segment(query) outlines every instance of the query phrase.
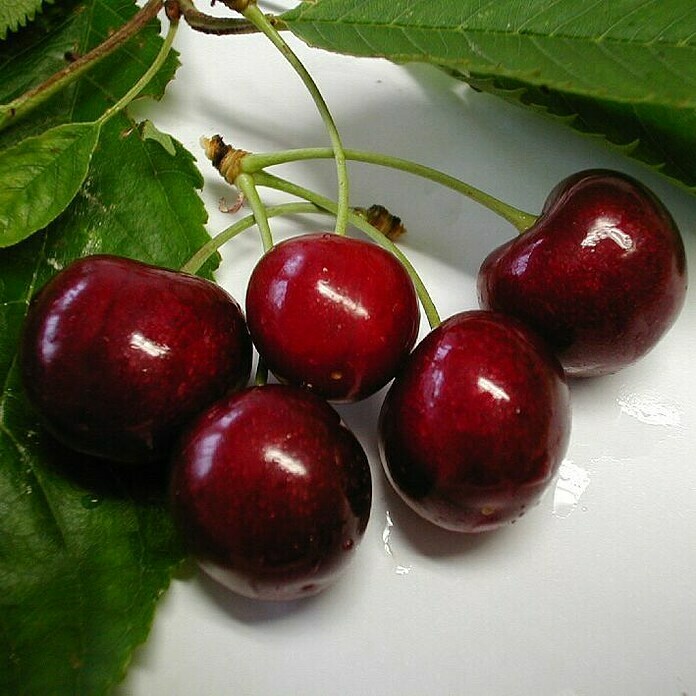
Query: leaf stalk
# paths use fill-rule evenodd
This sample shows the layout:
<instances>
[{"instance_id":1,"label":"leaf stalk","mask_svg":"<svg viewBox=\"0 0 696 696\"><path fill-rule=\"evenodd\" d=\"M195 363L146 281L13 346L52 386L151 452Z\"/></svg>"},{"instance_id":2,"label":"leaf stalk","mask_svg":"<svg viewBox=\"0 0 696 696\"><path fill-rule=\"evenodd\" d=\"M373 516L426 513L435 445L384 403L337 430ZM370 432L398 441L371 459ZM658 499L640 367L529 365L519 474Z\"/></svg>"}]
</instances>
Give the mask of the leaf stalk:
<instances>
[{"instance_id":1,"label":"leaf stalk","mask_svg":"<svg viewBox=\"0 0 696 696\"><path fill-rule=\"evenodd\" d=\"M72 62L39 85L27 91L12 101L0 107L0 132L27 115L51 97L89 71L102 60L115 51L145 27L159 12L163 5L163 0L149 0L127 23L123 25L98 46Z\"/></svg>"}]
</instances>

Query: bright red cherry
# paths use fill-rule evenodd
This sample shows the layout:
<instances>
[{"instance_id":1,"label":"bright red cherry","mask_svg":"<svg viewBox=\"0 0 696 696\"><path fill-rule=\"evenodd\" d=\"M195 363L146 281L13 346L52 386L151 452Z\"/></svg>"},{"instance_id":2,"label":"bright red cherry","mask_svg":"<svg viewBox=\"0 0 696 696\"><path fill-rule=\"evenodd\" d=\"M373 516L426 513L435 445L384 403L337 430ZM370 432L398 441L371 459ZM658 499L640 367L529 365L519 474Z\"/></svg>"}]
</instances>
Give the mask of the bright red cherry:
<instances>
[{"instance_id":1,"label":"bright red cherry","mask_svg":"<svg viewBox=\"0 0 696 696\"><path fill-rule=\"evenodd\" d=\"M333 401L354 401L370 395L386 384L395 374L412 348L417 337L420 317L416 294L412 283L400 262L391 254L372 243L329 233L317 233L298 236L280 243L261 258L251 275L246 296L246 313L250 332L257 349L271 371L282 381L303 386Z\"/></svg>"},{"instance_id":2,"label":"bright red cherry","mask_svg":"<svg viewBox=\"0 0 696 696\"><path fill-rule=\"evenodd\" d=\"M380 417L380 452L387 476L401 497L419 514L442 528L464 532L480 532L495 528L522 515L528 507L536 501L557 471L567 446L570 428L569 392L559 362L527 327L508 316L482 311L468 311L453 316L437 327L417 346L402 373L394 381L386 397Z\"/></svg>"},{"instance_id":3,"label":"bright red cherry","mask_svg":"<svg viewBox=\"0 0 696 696\"><path fill-rule=\"evenodd\" d=\"M578 173L562 181L549 195L541 215L529 230L492 252L481 266L478 281L480 307L507 313L522 320L540 334L556 352L569 375L584 377L612 373L636 361L650 351L673 324L684 302L687 285L687 269L683 243L673 219L658 199L638 182L620 173L602 170L591 170Z\"/></svg>"},{"instance_id":4,"label":"bright red cherry","mask_svg":"<svg viewBox=\"0 0 696 696\"><path fill-rule=\"evenodd\" d=\"M215 404L191 425L173 460L172 496L173 512L190 550L206 573L237 593L257 599L286 600L314 595L335 580L353 554L365 531L371 507L371 477L366 455L356 438L341 422L338 413L319 397L301 388L285 385L269 385L236 392Z\"/></svg>"},{"instance_id":5,"label":"bright red cherry","mask_svg":"<svg viewBox=\"0 0 696 696\"><path fill-rule=\"evenodd\" d=\"M166 457L172 441L186 421L228 391L246 384L251 367L251 343L239 304L217 285L203 279L124 258L102 255L78 259L51 279L32 301L25 323L20 352L23 381L27 396L53 435L73 449L104 458L129 462L149 461Z\"/></svg>"}]
</instances>

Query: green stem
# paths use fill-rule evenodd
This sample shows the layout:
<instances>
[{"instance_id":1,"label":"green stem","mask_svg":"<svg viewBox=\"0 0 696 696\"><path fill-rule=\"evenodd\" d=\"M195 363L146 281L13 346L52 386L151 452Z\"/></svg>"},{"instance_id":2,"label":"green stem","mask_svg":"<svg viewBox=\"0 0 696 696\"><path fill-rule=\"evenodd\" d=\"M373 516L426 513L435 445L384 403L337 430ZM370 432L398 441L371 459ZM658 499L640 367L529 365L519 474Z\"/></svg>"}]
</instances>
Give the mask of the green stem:
<instances>
[{"instance_id":1,"label":"green stem","mask_svg":"<svg viewBox=\"0 0 696 696\"><path fill-rule=\"evenodd\" d=\"M165 39L155 59L138 81L114 104L110 108L105 111L97 121L100 125L127 106L132 100L136 98L152 79L160 69L164 63L171 49L178 27L178 21L174 20L170 22Z\"/></svg>"},{"instance_id":2,"label":"green stem","mask_svg":"<svg viewBox=\"0 0 696 696\"><path fill-rule=\"evenodd\" d=\"M263 386L267 383L269 370L265 362L259 357L257 368L255 374L254 382L255 386Z\"/></svg>"},{"instance_id":3,"label":"green stem","mask_svg":"<svg viewBox=\"0 0 696 696\"><path fill-rule=\"evenodd\" d=\"M473 186L433 168L408 160L378 153L349 149L345 149L345 156L349 160L378 165L410 173L424 178L463 194L508 221L522 234L533 225L537 217L512 206ZM274 165L303 160L332 158L332 151L327 148L306 148L271 153L247 154L242 161L241 168L244 172L253 173Z\"/></svg>"},{"instance_id":4,"label":"green stem","mask_svg":"<svg viewBox=\"0 0 696 696\"><path fill-rule=\"evenodd\" d=\"M103 43L71 63L42 83L26 92L7 104L0 106L0 132L28 114L58 92L90 70L103 59L114 52L137 33L158 14L163 4L162 0L149 0L138 13L119 29L108 37Z\"/></svg>"},{"instance_id":5,"label":"green stem","mask_svg":"<svg viewBox=\"0 0 696 696\"><path fill-rule=\"evenodd\" d=\"M259 196L255 183L253 175L247 174L239 174L235 180L235 185L244 196L248 202L252 210L261 238L264 252L269 251L273 246L273 239L265 207Z\"/></svg>"},{"instance_id":6,"label":"green stem","mask_svg":"<svg viewBox=\"0 0 696 696\"><path fill-rule=\"evenodd\" d=\"M414 267L400 249L384 235L360 216L349 211L347 217L348 222L363 232L378 244L395 255L400 261L411 278L431 328L437 326L441 321L436 308L423 282ZM262 171L255 174L255 181L257 185L272 188L299 197L335 214L338 206L330 199L317 193L288 181Z\"/></svg>"},{"instance_id":7,"label":"green stem","mask_svg":"<svg viewBox=\"0 0 696 696\"><path fill-rule=\"evenodd\" d=\"M241 219L212 238L195 253L181 268L182 272L193 274L197 273L207 260L221 248L228 241L256 224L256 216L252 214ZM265 210L265 214L269 218L281 215L287 215L313 213L325 215L332 213L311 203L304 203L293 202L269 207Z\"/></svg>"},{"instance_id":8,"label":"green stem","mask_svg":"<svg viewBox=\"0 0 696 696\"><path fill-rule=\"evenodd\" d=\"M338 129L327 105L318 87L307 70L265 15L258 8L252 1L243 11L244 16L271 40L299 75L311 95L324 122L332 144L332 156L335 160L337 172L338 186L338 205L335 231L339 234L345 234L349 211L349 183L347 170L346 157Z\"/></svg>"}]
</instances>

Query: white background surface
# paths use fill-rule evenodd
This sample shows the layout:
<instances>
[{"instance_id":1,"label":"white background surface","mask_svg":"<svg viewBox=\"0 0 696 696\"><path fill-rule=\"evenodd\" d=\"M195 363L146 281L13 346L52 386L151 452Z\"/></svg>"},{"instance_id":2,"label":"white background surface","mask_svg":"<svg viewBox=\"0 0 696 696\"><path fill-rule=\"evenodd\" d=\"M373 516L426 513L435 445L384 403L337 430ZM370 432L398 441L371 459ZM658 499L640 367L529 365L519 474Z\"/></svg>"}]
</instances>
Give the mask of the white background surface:
<instances>
[{"instance_id":1,"label":"white background surface","mask_svg":"<svg viewBox=\"0 0 696 696\"><path fill-rule=\"evenodd\" d=\"M148 643L139 650L118 696L365 695L615 696L696 694L696 299L692 288L679 321L660 346L639 364L613 376L572 385L574 416L570 447L559 474L538 506L517 523L491 535L470 538L440 531L415 517L387 488L377 456L375 424L382 395L339 410L361 440L373 464L374 502L370 524L352 565L334 587L318 597L293 604L267 604L236 598L201 576L177 579L161 602ZM425 66L399 67L380 60L352 59L309 49L287 35L323 91L347 146L385 152L436 166L533 213L557 181L582 167L610 167L632 173L653 188L669 207L683 231L691 269L696 268L696 199L665 182L651 171L604 149L592 140L488 96L478 94ZM195 154L206 180L203 196L210 214L209 231L217 233L237 218L217 211L219 198L236 199L202 155L198 137L217 133L236 146L257 152L328 144L323 126L298 78L263 36L213 38L192 32L183 22L176 43L183 63L162 104L138 107ZM443 317L476 306L475 276L485 254L516 233L508 224L461 196L409 175L363 165L351 165L351 203L357 206L380 202L403 219L409 230L401 245L424 278ZM243 302L246 279L262 248L252 229L226 245L219 281ZM332 162L284 166L274 172L335 197L335 180ZM276 237L333 224L327 218L274 222ZM266 202L278 202L278 195L261 190Z\"/></svg>"}]
</instances>

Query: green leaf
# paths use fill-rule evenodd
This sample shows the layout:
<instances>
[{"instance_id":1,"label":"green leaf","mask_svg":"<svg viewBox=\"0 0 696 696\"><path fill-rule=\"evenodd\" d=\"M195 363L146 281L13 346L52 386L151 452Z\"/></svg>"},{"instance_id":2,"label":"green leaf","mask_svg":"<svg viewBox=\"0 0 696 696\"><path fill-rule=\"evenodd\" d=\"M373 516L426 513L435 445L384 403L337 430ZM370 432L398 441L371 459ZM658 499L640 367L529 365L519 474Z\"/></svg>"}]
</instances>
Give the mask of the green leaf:
<instances>
[{"instance_id":1,"label":"green leaf","mask_svg":"<svg viewBox=\"0 0 696 696\"><path fill-rule=\"evenodd\" d=\"M500 0L483 3L479 0L432 0L417 2L406 0L320 0L307 2L282 17L292 31L310 43L341 52L362 55L381 55L397 61L425 60L464 71L512 78L551 89L618 101L666 104L683 108L696 106L696 5L690 0L662 0L658 3L641 0L595 0L579 4L576 0L527 0Z\"/></svg>"},{"instance_id":2,"label":"green leaf","mask_svg":"<svg viewBox=\"0 0 696 696\"><path fill-rule=\"evenodd\" d=\"M691 192L696 194L696 109L679 109L653 105L616 103L608 100L594 100L544 89L531 88L513 81L458 75L463 79L478 89L492 94L566 124L582 133L593 137L616 150L648 165Z\"/></svg>"},{"instance_id":3,"label":"green leaf","mask_svg":"<svg viewBox=\"0 0 696 696\"><path fill-rule=\"evenodd\" d=\"M142 122L140 126L141 135L144 140L152 140L158 142L165 150L168 154L173 155L175 154L175 148L171 137L167 134L162 132L155 126L153 122L148 119Z\"/></svg>"},{"instance_id":4,"label":"green leaf","mask_svg":"<svg viewBox=\"0 0 696 696\"><path fill-rule=\"evenodd\" d=\"M33 19L37 12L41 10L43 0L0 0L0 39L5 39L7 35L8 31L15 31L24 26Z\"/></svg>"},{"instance_id":5,"label":"green leaf","mask_svg":"<svg viewBox=\"0 0 696 696\"><path fill-rule=\"evenodd\" d=\"M24 239L47 225L68 206L85 179L101 127L98 122L60 125L40 135L22 140L15 146L0 152L0 179L2 183L0 190L0 247L10 246Z\"/></svg>"},{"instance_id":6,"label":"green leaf","mask_svg":"<svg viewBox=\"0 0 696 696\"><path fill-rule=\"evenodd\" d=\"M135 647L147 637L157 599L165 589L182 554L163 498L162 472L111 467L67 452L44 433L23 397L17 366L17 345L29 299L49 277L73 259L91 253L114 253L177 269L208 237L203 226L207 216L195 189L203 183L190 155L176 142L174 158L155 142L142 140L136 127L122 114L105 124L87 179L69 208L49 228L0 253L0 527L0 695L7 696L95 695L105 693L121 679Z\"/></svg>"},{"instance_id":7,"label":"green leaf","mask_svg":"<svg viewBox=\"0 0 696 696\"><path fill-rule=\"evenodd\" d=\"M291 30L309 44L337 52L365 56L381 56L397 62L422 61L432 63L479 88L561 120L584 133L595 135L622 152L646 163L694 192L696 188L696 3L690 0L612 0L611 4L597 0L580 3L575 0L500 0L484 2L477 0L390 0L318 0L303 3L281 17Z\"/></svg>"},{"instance_id":8,"label":"green leaf","mask_svg":"<svg viewBox=\"0 0 696 696\"><path fill-rule=\"evenodd\" d=\"M67 65L66 55L86 53L132 17L138 9L133 0L64 0L58 5L49 5L31 26L0 43L0 103L8 103L30 89L40 84ZM88 74L57 94L35 112L12 127L0 133L0 148L9 147L25 137L39 134L61 123L94 121L132 86L154 60L160 45L159 22L153 22L116 52L99 62ZM178 66L176 54L172 51L163 68L140 95L159 99Z\"/></svg>"}]
</instances>

